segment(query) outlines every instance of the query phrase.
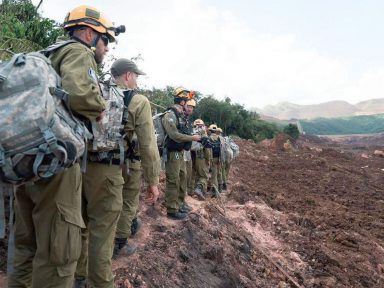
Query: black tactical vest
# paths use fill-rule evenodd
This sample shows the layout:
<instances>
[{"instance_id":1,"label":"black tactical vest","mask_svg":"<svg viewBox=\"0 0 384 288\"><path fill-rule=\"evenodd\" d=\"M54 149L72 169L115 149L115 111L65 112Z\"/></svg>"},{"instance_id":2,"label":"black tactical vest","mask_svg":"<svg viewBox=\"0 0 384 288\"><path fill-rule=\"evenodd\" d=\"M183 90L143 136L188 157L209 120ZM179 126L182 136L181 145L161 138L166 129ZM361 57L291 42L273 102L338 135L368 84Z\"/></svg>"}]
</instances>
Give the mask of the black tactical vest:
<instances>
[{"instance_id":1,"label":"black tactical vest","mask_svg":"<svg viewBox=\"0 0 384 288\"><path fill-rule=\"evenodd\" d=\"M167 110L171 110L175 114L177 122L176 126L179 133L188 135L192 135L193 130L192 126L183 114L179 113L174 107L171 107ZM177 151L179 152L183 150L190 150L192 143L193 142L182 142L180 143L173 140L168 137L167 140L167 148L169 152L173 152Z\"/></svg>"}]
</instances>

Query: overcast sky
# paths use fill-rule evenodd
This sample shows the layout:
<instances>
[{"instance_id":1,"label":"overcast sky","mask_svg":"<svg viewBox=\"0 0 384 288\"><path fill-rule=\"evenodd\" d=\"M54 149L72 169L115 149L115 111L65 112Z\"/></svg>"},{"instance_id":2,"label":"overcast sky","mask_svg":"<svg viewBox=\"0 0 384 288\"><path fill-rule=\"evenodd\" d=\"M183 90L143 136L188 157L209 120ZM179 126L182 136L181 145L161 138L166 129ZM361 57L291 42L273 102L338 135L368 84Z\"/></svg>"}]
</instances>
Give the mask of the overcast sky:
<instances>
[{"instance_id":1,"label":"overcast sky","mask_svg":"<svg viewBox=\"0 0 384 288\"><path fill-rule=\"evenodd\" d=\"M87 4L102 10L118 25L125 24L128 32L119 36L119 43L111 52L117 57L130 58L141 54L143 59L137 65L148 74L139 81L141 86L162 88L168 85L176 86L181 85L221 99L228 96L235 102L251 107L261 108L267 105L285 101L301 104L312 104L334 100L345 100L351 103L384 97L384 16L384 1L366 0L248 0L112 0L106 1L44 0L40 10L43 15L62 22L66 13L78 5Z\"/></svg>"}]
</instances>

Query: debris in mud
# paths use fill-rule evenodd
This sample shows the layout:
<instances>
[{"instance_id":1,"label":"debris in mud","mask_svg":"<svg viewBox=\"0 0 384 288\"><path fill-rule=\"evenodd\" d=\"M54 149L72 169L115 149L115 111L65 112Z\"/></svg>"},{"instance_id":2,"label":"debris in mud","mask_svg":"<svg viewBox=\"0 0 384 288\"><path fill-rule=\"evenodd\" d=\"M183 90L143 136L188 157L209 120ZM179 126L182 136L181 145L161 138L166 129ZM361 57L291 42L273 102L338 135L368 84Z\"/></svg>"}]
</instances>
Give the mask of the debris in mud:
<instances>
[{"instance_id":1,"label":"debris in mud","mask_svg":"<svg viewBox=\"0 0 384 288\"><path fill-rule=\"evenodd\" d=\"M185 221L174 221L166 218L165 208L162 204L163 198L154 206L147 206L142 202L140 217L143 222L140 232L132 241L139 245L137 253L128 257L121 257L113 261L116 286L125 288L142 287L281 287L384 287L384 192L383 161L381 157L362 157L362 150L324 139L307 135L296 142L295 150L284 149L287 138L281 137L272 145L271 141L262 145L247 140L238 140L241 152L231 167L229 191L221 195L221 199L209 199L202 202L190 197L186 200L193 210ZM371 149L359 140L359 147L364 146L365 155L374 155L375 148ZM162 175L160 189L164 192L165 184ZM0 251L4 251L5 242L0 242ZM5 263L5 257L1 254L1 263Z\"/></svg>"}]
</instances>

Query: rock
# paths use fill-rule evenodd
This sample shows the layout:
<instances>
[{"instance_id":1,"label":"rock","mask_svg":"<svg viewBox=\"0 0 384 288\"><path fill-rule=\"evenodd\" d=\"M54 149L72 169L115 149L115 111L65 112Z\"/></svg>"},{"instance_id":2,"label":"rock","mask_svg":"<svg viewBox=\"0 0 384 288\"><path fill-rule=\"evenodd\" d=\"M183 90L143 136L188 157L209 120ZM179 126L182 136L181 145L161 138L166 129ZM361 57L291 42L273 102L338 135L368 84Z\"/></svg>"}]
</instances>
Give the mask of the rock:
<instances>
[{"instance_id":1,"label":"rock","mask_svg":"<svg viewBox=\"0 0 384 288\"><path fill-rule=\"evenodd\" d=\"M374 155L381 157L384 157L384 151L380 150L375 150L374 153Z\"/></svg>"}]
</instances>

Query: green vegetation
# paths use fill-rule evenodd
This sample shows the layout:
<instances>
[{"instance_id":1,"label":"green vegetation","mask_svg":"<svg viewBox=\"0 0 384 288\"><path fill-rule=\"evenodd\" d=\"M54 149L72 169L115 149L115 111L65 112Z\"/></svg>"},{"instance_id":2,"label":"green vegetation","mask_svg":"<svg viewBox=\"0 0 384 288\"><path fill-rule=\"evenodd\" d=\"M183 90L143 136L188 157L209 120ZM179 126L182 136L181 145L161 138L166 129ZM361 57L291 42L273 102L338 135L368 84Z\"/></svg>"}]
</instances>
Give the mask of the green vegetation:
<instances>
[{"instance_id":1,"label":"green vegetation","mask_svg":"<svg viewBox=\"0 0 384 288\"><path fill-rule=\"evenodd\" d=\"M297 126L298 125L292 124L288 124L288 125L284 127L283 132L287 134L293 138L294 139L298 139L300 134L299 130Z\"/></svg>"},{"instance_id":2,"label":"green vegetation","mask_svg":"<svg viewBox=\"0 0 384 288\"><path fill-rule=\"evenodd\" d=\"M241 105L232 103L230 98L226 98L225 100L217 100L212 95L208 96L203 96L200 92L196 92L195 100L197 100L197 106L193 114L193 119L201 119L208 125L214 123L224 130L222 131L228 135L236 135L245 139L251 139L255 141L260 141L264 139L271 139L279 132L280 132L276 125L267 122L260 119L257 113L248 111ZM164 89L159 89L155 88L151 89L144 89L140 91L149 98L157 112L161 112L165 109L160 108L162 107L166 108L173 105L173 98L172 94L174 87L168 86Z\"/></svg>"},{"instance_id":3,"label":"green vegetation","mask_svg":"<svg viewBox=\"0 0 384 288\"><path fill-rule=\"evenodd\" d=\"M354 134L367 134L384 132L384 114L379 114L377 115L367 115L347 117L337 118L319 118L311 120L300 120L301 125L306 134L325 135L331 135Z\"/></svg>"},{"instance_id":4,"label":"green vegetation","mask_svg":"<svg viewBox=\"0 0 384 288\"><path fill-rule=\"evenodd\" d=\"M16 53L21 52L35 51L53 44L58 36L62 34L62 29L58 29L58 24L52 19L42 17L30 0L3 0L0 5L0 49L5 49ZM5 53L0 53L0 60L10 56Z\"/></svg>"}]
</instances>

